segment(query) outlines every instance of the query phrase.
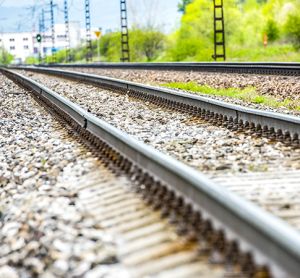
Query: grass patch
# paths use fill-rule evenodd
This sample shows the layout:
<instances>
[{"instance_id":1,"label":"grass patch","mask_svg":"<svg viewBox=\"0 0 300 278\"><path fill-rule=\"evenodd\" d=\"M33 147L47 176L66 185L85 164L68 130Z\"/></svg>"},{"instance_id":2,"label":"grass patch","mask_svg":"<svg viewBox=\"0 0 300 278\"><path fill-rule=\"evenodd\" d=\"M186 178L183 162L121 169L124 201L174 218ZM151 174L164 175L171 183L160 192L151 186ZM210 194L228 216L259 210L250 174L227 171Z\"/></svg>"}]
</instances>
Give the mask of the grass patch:
<instances>
[{"instance_id":1,"label":"grass patch","mask_svg":"<svg viewBox=\"0 0 300 278\"><path fill-rule=\"evenodd\" d=\"M300 62L300 55L299 51L296 51L294 47L290 44L271 43L265 49L262 45L250 48L248 47L242 47L238 45L231 45L227 50L227 61L255 61L260 62L264 61L277 62L282 62L286 61L295 62Z\"/></svg>"},{"instance_id":2,"label":"grass patch","mask_svg":"<svg viewBox=\"0 0 300 278\"><path fill-rule=\"evenodd\" d=\"M248 166L248 170L251 172L267 172L268 170L268 165L264 164L258 165L251 164Z\"/></svg>"},{"instance_id":3,"label":"grass patch","mask_svg":"<svg viewBox=\"0 0 300 278\"><path fill-rule=\"evenodd\" d=\"M161 86L174 89L179 89L189 91L196 93L203 94L227 97L249 102L257 104L263 104L272 107L276 108L280 107L284 107L290 110L296 110L300 111L300 103L289 99L285 99L284 101L277 101L274 97L261 95L256 91L255 87L247 87L243 89L237 88L215 88L205 85L200 85L195 82L171 82L169 83L160 84Z\"/></svg>"}]
</instances>

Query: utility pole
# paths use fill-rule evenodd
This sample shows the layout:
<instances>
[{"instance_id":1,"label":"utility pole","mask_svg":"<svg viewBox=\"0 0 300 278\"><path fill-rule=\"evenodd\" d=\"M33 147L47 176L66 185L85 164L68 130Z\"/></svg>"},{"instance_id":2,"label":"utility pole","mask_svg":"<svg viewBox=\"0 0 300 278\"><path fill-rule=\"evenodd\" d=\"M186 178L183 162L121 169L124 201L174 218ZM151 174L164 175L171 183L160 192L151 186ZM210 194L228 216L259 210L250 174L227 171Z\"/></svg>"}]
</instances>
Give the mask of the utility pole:
<instances>
[{"instance_id":1,"label":"utility pole","mask_svg":"<svg viewBox=\"0 0 300 278\"><path fill-rule=\"evenodd\" d=\"M90 9L90 4L89 0L85 0L85 14L86 32L86 40L87 46L86 61L91 61L92 59L92 49L91 32L91 26Z\"/></svg>"},{"instance_id":2,"label":"utility pole","mask_svg":"<svg viewBox=\"0 0 300 278\"><path fill-rule=\"evenodd\" d=\"M51 51L52 57L52 62L55 63L56 63L56 55L55 51L56 53L55 44L55 32L54 15L54 7L55 5L53 4L53 0L50 0L50 7L51 23L51 31L52 47Z\"/></svg>"},{"instance_id":3,"label":"utility pole","mask_svg":"<svg viewBox=\"0 0 300 278\"><path fill-rule=\"evenodd\" d=\"M40 15L39 20L39 34L41 35L43 31L43 17L44 16ZM41 64L42 60L42 39L39 43L39 64Z\"/></svg>"},{"instance_id":4,"label":"utility pole","mask_svg":"<svg viewBox=\"0 0 300 278\"><path fill-rule=\"evenodd\" d=\"M64 0L64 12L65 30L65 36L67 45L66 46L66 62L70 62L70 40L69 23L68 6L68 1L66 0Z\"/></svg>"},{"instance_id":5,"label":"utility pole","mask_svg":"<svg viewBox=\"0 0 300 278\"><path fill-rule=\"evenodd\" d=\"M41 22L42 41L43 43L45 40L45 33L46 29L45 24L45 13L44 9L42 9ZM43 44L42 47L42 59L46 56L44 51Z\"/></svg>"},{"instance_id":6,"label":"utility pole","mask_svg":"<svg viewBox=\"0 0 300 278\"><path fill-rule=\"evenodd\" d=\"M44 33L45 31L45 13L44 9L42 9L41 18L41 23L42 31L40 31Z\"/></svg>"},{"instance_id":7,"label":"utility pole","mask_svg":"<svg viewBox=\"0 0 300 278\"><path fill-rule=\"evenodd\" d=\"M123 62L130 62L129 40L128 26L127 17L127 13L126 0L120 0L120 8L121 28L121 55L122 53L121 60Z\"/></svg>"},{"instance_id":8,"label":"utility pole","mask_svg":"<svg viewBox=\"0 0 300 278\"><path fill-rule=\"evenodd\" d=\"M214 0L214 55L212 55L212 56L215 61L219 58L223 59L224 61L226 60L225 43L225 34L224 21L223 0Z\"/></svg>"}]
</instances>

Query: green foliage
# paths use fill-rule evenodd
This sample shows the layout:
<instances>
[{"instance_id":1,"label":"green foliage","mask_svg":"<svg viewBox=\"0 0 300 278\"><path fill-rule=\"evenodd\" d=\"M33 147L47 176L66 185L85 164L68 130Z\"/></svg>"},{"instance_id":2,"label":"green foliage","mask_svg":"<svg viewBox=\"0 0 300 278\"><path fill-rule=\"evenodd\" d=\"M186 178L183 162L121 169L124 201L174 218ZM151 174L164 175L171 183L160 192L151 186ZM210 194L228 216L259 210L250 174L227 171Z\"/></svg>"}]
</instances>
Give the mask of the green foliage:
<instances>
[{"instance_id":1,"label":"green foliage","mask_svg":"<svg viewBox=\"0 0 300 278\"><path fill-rule=\"evenodd\" d=\"M206 0L195 0L186 7L186 11L181 20L181 25L178 31L174 35L168 45L166 56L167 59L173 61L179 61L183 60L187 61L192 60L202 60L209 59L209 57L212 53L210 52L208 56L207 55L212 46L213 40L213 28L212 30L213 22L212 17L213 13L212 4L208 4Z\"/></svg>"},{"instance_id":2,"label":"green foliage","mask_svg":"<svg viewBox=\"0 0 300 278\"><path fill-rule=\"evenodd\" d=\"M186 6L192 2L194 0L181 0L180 4L179 2L178 5L178 11L184 14L186 10Z\"/></svg>"},{"instance_id":3,"label":"green foliage","mask_svg":"<svg viewBox=\"0 0 300 278\"><path fill-rule=\"evenodd\" d=\"M26 58L25 63L28 64L38 64L39 63L38 58L31 56L30 56Z\"/></svg>"},{"instance_id":4,"label":"green foliage","mask_svg":"<svg viewBox=\"0 0 300 278\"><path fill-rule=\"evenodd\" d=\"M70 49L70 54L69 59L68 61L67 53L65 49L62 49L56 52L55 55L55 59L57 63L62 63L75 62L80 62L85 60L87 51L86 49L86 45L84 44L72 49ZM48 63L53 63L54 59L52 55L47 55L43 60L43 62Z\"/></svg>"},{"instance_id":5,"label":"green foliage","mask_svg":"<svg viewBox=\"0 0 300 278\"><path fill-rule=\"evenodd\" d=\"M102 60L106 61L119 62L120 60L121 50L121 36L120 32L112 32L114 33L109 33L102 36L100 40L100 51L102 59ZM93 43L97 43L96 41Z\"/></svg>"},{"instance_id":6,"label":"green foliage","mask_svg":"<svg viewBox=\"0 0 300 278\"><path fill-rule=\"evenodd\" d=\"M165 46L166 36L161 32L152 28L146 28L142 29L138 28L134 28L129 31L129 38L130 57L131 61L147 61L149 62L159 58L159 56L163 51ZM112 32L102 36L100 40L100 61L119 62L121 57L121 36L120 32ZM86 44L84 42L82 45L71 50L71 61L84 62L87 54ZM56 51L56 61L59 63L67 63L66 54L65 50ZM92 43L92 53L93 61L98 61L98 40L94 40ZM51 55L46 58L46 63L50 63L53 61Z\"/></svg>"},{"instance_id":7,"label":"green foliage","mask_svg":"<svg viewBox=\"0 0 300 278\"><path fill-rule=\"evenodd\" d=\"M57 63L65 63L67 60L66 51L67 50L63 49L58 51L55 53L55 58ZM48 63L52 63L54 59L53 58L52 56L50 56L46 57L47 64Z\"/></svg>"},{"instance_id":8,"label":"green foliage","mask_svg":"<svg viewBox=\"0 0 300 278\"><path fill-rule=\"evenodd\" d=\"M265 30L266 33L269 41L272 42L273 42L279 38L279 29L276 22L272 19L269 19L267 22Z\"/></svg>"},{"instance_id":9,"label":"green foliage","mask_svg":"<svg viewBox=\"0 0 300 278\"><path fill-rule=\"evenodd\" d=\"M63 50L57 51L56 56L56 60L61 63L66 62L67 62L67 52L64 48Z\"/></svg>"},{"instance_id":10,"label":"green foliage","mask_svg":"<svg viewBox=\"0 0 300 278\"><path fill-rule=\"evenodd\" d=\"M134 28L129 31L129 44L131 61L152 61L158 58L159 54L163 51L166 38L166 36L161 32L152 28ZM114 32L112 33L108 33L101 37L100 43L101 61L111 61L116 62L120 61L121 53L121 34L118 32ZM93 56L96 57L97 55L97 41L92 42L94 46Z\"/></svg>"},{"instance_id":11,"label":"green foliage","mask_svg":"<svg viewBox=\"0 0 300 278\"><path fill-rule=\"evenodd\" d=\"M200 85L195 82L173 82L169 83L162 84L162 87L163 86L171 88L175 88L194 92L199 93L205 94L222 96L235 98L239 98L242 96L246 96L253 95L253 98L254 97L258 96L255 90L255 88L251 87L243 88L245 89L233 88L215 88L205 85Z\"/></svg>"},{"instance_id":12,"label":"green foliage","mask_svg":"<svg viewBox=\"0 0 300 278\"><path fill-rule=\"evenodd\" d=\"M279 60L294 59L299 61L300 56L290 46L292 42L295 46L298 39L300 25L295 16L293 17L289 16L291 9L298 12L294 14L300 14L298 4L299 0L289 0L289 2L282 0L226 0L224 4L225 30L225 37L227 53L227 60L240 60L238 61L253 60L257 61L266 60ZM181 20L180 28L173 34L169 38L165 54L162 59L173 61L212 61L213 47L213 3L205 0L193 0L186 8ZM268 33L269 45L264 49L263 40L264 33ZM283 28L288 17L290 21L289 28ZM284 52L280 53L283 48ZM273 42L277 42L275 46Z\"/></svg>"},{"instance_id":13,"label":"green foliage","mask_svg":"<svg viewBox=\"0 0 300 278\"><path fill-rule=\"evenodd\" d=\"M12 55L2 47L1 49L0 47L0 64L5 65L6 65L10 64L13 60L14 59L13 55Z\"/></svg>"},{"instance_id":14,"label":"green foliage","mask_svg":"<svg viewBox=\"0 0 300 278\"><path fill-rule=\"evenodd\" d=\"M298 0L249 0L225 0L224 5L226 51L228 61L300 61L300 53L294 50L300 48L300 4ZM143 61L212 61L213 46L213 2L205 0L177 0L179 10L183 13L179 28L173 33L167 36L156 28L139 28L135 27L129 30L130 56L132 62ZM120 32L113 32L101 36L100 43L101 61L119 62L121 57ZM85 42L80 46L71 50L71 61L84 62L87 53ZM92 44L93 61L98 61L97 53L98 41L94 40ZM56 54L58 62L67 62L65 53L63 49ZM264 48L263 39L265 33L267 34L269 43ZM48 62L52 61L51 57L46 57Z\"/></svg>"},{"instance_id":15,"label":"green foliage","mask_svg":"<svg viewBox=\"0 0 300 278\"><path fill-rule=\"evenodd\" d=\"M165 41L165 35L159 31L152 28L148 28L146 29L133 29L130 33L130 45L132 56L132 61L141 61L145 60L148 62L155 60L163 50Z\"/></svg>"},{"instance_id":16,"label":"green foliage","mask_svg":"<svg viewBox=\"0 0 300 278\"><path fill-rule=\"evenodd\" d=\"M285 30L287 37L291 39L292 42L296 49L300 49L300 14L298 13L291 13L293 14L289 14L285 26Z\"/></svg>"},{"instance_id":17,"label":"green foliage","mask_svg":"<svg viewBox=\"0 0 300 278\"><path fill-rule=\"evenodd\" d=\"M289 61L300 62L300 54L295 51L294 47L290 44L273 43L275 44L268 45L266 48L262 47L242 47L239 45L235 45L227 49L227 57L229 57L230 61L268 61L272 62Z\"/></svg>"}]
</instances>

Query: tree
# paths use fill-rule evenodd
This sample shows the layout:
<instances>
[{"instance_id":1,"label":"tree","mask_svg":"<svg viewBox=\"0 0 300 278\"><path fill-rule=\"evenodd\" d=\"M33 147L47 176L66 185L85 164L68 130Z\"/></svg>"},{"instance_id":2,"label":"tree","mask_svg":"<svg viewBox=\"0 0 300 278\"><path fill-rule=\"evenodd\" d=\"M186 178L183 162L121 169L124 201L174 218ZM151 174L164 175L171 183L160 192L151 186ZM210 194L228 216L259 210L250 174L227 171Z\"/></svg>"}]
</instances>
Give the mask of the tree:
<instances>
[{"instance_id":1,"label":"tree","mask_svg":"<svg viewBox=\"0 0 300 278\"><path fill-rule=\"evenodd\" d=\"M101 59L107 61L116 62L120 62L121 48L121 33L119 32L112 32L102 36L100 40L100 47Z\"/></svg>"},{"instance_id":2,"label":"tree","mask_svg":"<svg viewBox=\"0 0 300 278\"><path fill-rule=\"evenodd\" d=\"M194 0L189 4L189 8L186 10L181 19L181 26L172 37L169 41L167 49L166 58L172 61L180 61L184 60L188 61L195 60L206 60L211 59L213 43L213 3L206 0ZM208 54L209 50L211 54Z\"/></svg>"},{"instance_id":3,"label":"tree","mask_svg":"<svg viewBox=\"0 0 300 278\"><path fill-rule=\"evenodd\" d=\"M178 11L184 14L185 14L186 8L186 6L192 2L194 0L181 0L180 4L179 2L178 5Z\"/></svg>"},{"instance_id":4,"label":"tree","mask_svg":"<svg viewBox=\"0 0 300 278\"><path fill-rule=\"evenodd\" d=\"M136 27L129 30L129 35L130 61L152 61L156 59L164 48L166 37L163 33L158 30L154 28L138 28ZM100 49L102 60L105 61L115 62L120 60L121 51L120 32L112 32L102 36L100 42Z\"/></svg>"},{"instance_id":5,"label":"tree","mask_svg":"<svg viewBox=\"0 0 300 278\"><path fill-rule=\"evenodd\" d=\"M8 52L4 49L6 48L1 47L0 50L0 64L5 65L6 65L10 64L13 60L14 59L13 55L12 55Z\"/></svg>"},{"instance_id":6,"label":"tree","mask_svg":"<svg viewBox=\"0 0 300 278\"><path fill-rule=\"evenodd\" d=\"M145 32L145 35L143 43L143 47L144 53L147 58L147 61L153 61L163 49L164 40L165 38L163 34L161 32L153 30L149 30L148 32Z\"/></svg>"},{"instance_id":7,"label":"tree","mask_svg":"<svg viewBox=\"0 0 300 278\"><path fill-rule=\"evenodd\" d=\"M37 58L33 56L30 56L25 59L25 64L38 64L39 62Z\"/></svg>"},{"instance_id":8,"label":"tree","mask_svg":"<svg viewBox=\"0 0 300 278\"><path fill-rule=\"evenodd\" d=\"M269 19L267 22L265 30L266 33L269 41L272 42L273 42L279 38L279 29L276 22L272 19Z\"/></svg>"},{"instance_id":9,"label":"tree","mask_svg":"<svg viewBox=\"0 0 300 278\"><path fill-rule=\"evenodd\" d=\"M300 17L299 13L291 13L290 15L289 13L287 20L285 24L285 31L287 35L288 38L290 38L293 44L296 49L300 49Z\"/></svg>"},{"instance_id":10,"label":"tree","mask_svg":"<svg viewBox=\"0 0 300 278\"><path fill-rule=\"evenodd\" d=\"M152 61L156 59L162 51L164 47L165 39L165 35L159 31L155 29L151 28L147 28L143 29L134 29L130 31L130 35L131 39L130 41L130 45L132 56L132 61Z\"/></svg>"}]
</instances>

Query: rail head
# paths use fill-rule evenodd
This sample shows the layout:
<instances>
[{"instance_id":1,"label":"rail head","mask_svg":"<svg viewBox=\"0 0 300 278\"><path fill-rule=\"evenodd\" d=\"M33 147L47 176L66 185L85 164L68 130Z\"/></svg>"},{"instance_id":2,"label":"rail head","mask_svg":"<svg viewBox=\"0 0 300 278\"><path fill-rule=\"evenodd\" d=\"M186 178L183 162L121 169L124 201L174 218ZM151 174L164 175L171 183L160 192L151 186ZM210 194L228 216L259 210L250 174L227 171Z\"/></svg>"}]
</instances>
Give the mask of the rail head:
<instances>
[{"instance_id":1,"label":"rail head","mask_svg":"<svg viewBox=\"0 0 300 278\"><path fill-rule=\"evenodd\" d=\"M107 63L103 62L101 63L95 63L83 64L79 63L65 64L54 64L42 65L49 67L71 67L92 68L115 69L123 69L146 70L169 70L192 71L206 71L211 72L234 73L264 74L279 75L283 75L300 76L300 63L292 62L288 63L284 62L280 63L281 62L164 62L154 63L156 62L148 63Z\"/></svg>"},{"instance_id":2,"label":"rail head","mask_svg":"<svg viewBox=\"0 0 300 278\"><path fill-rule=\"evenodd\" d=\"M87 112L77 105L38 83L18 73L5 69L0 69L4 74L46 99L60 109L88 131L102 140L106 141L112 147L141 168L166 184L182 196L195 207L212 219L214 224L226 231L226 236L239 240L245 250L252 251L258 263L267 263L275 277L297 277L300 272L300 234L285 223L261 209L220 187L209 180L199 172L168 156L163 154L131 137L102 120Z\"/></svg>"}]
</instances>

